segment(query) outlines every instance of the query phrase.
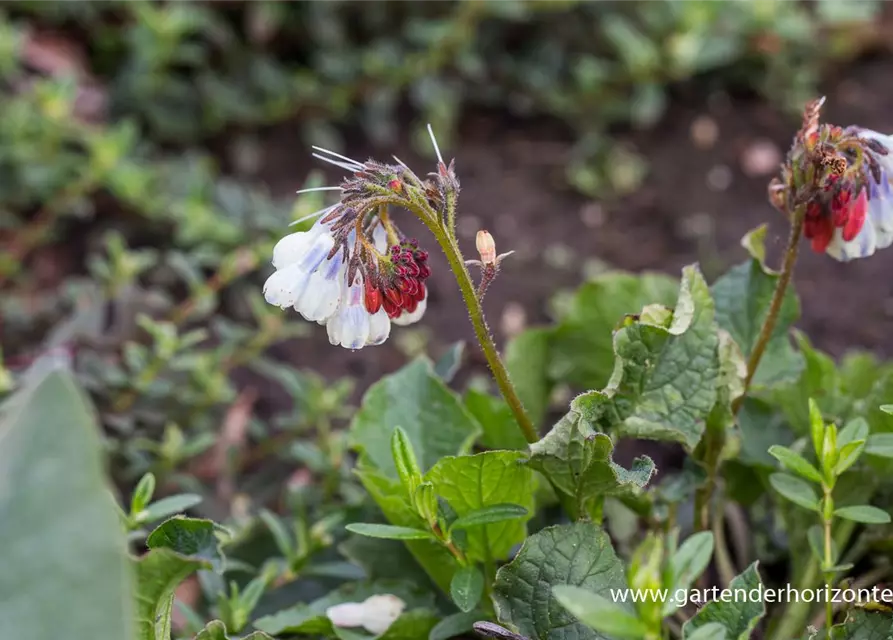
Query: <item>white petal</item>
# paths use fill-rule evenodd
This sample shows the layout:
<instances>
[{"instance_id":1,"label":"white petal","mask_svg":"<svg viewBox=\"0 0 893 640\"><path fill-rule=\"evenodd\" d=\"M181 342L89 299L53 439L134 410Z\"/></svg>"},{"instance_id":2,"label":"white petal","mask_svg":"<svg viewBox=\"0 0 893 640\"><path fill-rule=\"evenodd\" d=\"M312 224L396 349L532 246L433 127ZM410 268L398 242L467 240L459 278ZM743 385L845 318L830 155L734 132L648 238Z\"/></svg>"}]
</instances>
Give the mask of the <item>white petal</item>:
<instances>
[{"instance_id":1,"label":"white petal","mask_svg":"<svg viewBox=\"0 0 893 640\"><path fill-rule=\"evenodd\" d=\"M380 308L378 312L370 316L370 330L367 344L372 346L379 345L385 342L389 336L391 328L391 321L384 310Z\"/></svg>"},{"instance_id":2,"label":"white petal","mask_svg":"<svg viewBox=\"0 0 893 640\"><path fill-rule=\"evenodd\" d=\"M327 257L334 245L334 239L330 233L326 232L315 234L315 236L309 246L297 263L305 270L310 273L317 269Z\"/></svg>"},{"instance_id":3,"label":"white petal","mask_svg":"<svg viewBox=\"0 0 893 640\"><path fill-rule=\"evenodd\" d=\"M427 305L427 293L426 296L418 305L415 311L409 313L405 311L399 316L391 321L398 326L406 326L414 323L421 319L425 312Z\"/></svg>"},{"instance_id":4,"label":"white petal","mask_svg":"<svg viewBox=\"0 0 893 640\"><path fill-rule=\"evenodd\" d=\"M875 253L877 246L877 238L873 224L870 218L866 218L862 228L857 236L848 242L843 241L842 229L836 228L825 253L838 260L845 262L855 259L868 257Z\"/></svg>"},{"instance_id":5,"label":"white petal","mask_svg":"<svg viewBox=\"0 0 893 640\"><path fill-rule=\"evenodd\" d=\"M295 263L273 273L266 281L263 288L264 297L267 303L284 308L294 305L309 280L307 272L302 269Z\"/></svg>"},{"instance_id":6,"label":"white petal","mask_svg":"<svg viewBox=\"0 0 893 640\"><path fill-rule=\"evenodd\" d=\"M300 261L307 249L313 237L309 232L297 232L288 235L279 240L274 247L272 262L273 266L278 269Z\"/></svg>"},{"instance_id":7,"label":"white petal","mask_svg":"<svg viewBox=\"0 0 893 640\"><path fill-rule=\"evenodd\" d=\"M327 608L326 615L336 627L357 627L362 626L366 616L365 603L344 603Z\"/></svg>"},{"instance_id":8,"label":"white petal","mask_svg":"<svg viewBox=\"0 0 893 640\"><path fill-rule=\"evenodd\" d=\"M299 300L295 303L294 307L306 320L319 322L324 321L336 312L341 298L341 289L340 282L336 280L329 280L323 277L319 269L310 278L307 287Z\"/></svg>"},{"instance_id":9,"label":"white petal","mask_svg":"<svg viewBox=\"0 0 893 640\"><path fill-rule=\"evenodd\" d=\"M389 594L375 595L366 599L363 604L365 608L365 618L363 622L363 627L368 631L376 635L383 634L401 614L405 608L405 603L399 597Z\"/></svg>"}]
</instances>

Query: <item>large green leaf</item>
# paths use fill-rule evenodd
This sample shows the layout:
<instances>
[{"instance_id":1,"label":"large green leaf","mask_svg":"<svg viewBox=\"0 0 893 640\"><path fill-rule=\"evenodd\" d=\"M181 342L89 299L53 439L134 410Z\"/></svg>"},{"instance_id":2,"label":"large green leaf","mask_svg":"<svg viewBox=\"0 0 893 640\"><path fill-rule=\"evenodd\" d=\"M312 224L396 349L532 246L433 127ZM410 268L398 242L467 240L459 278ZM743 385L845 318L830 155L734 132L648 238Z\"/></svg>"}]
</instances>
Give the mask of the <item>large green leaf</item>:
<instances>
[{"instance_id":1,"label":"large green leaf","mask_svg":"<svg viewBox=\"0 0 893 640\"><path fill-rule=\"evenodd\" d=\"M710 289L716 304L716 322L730 333L747 357L751 354L769 310L779 274L765 265L765 238L767 227L763 225L747 234L741 242L751 255L751 259L733 268L717 280ZM802 356L793 350L789 334L791 326L800 315L799 302L793 289L788 287L774 331L756 373L753 384L765 384L797 377L804 366Z\"/></svg>"},{"instance_id":2,"label":"large green leaf","mask_svg":"<svg viewBox=\"0 0 893 640\"><path fill-rule=\"evenodd\" d=\"M391 478L361 458L356 469L356 473L367 491L381 510L388 522L394 525L415 528L427 526L413 510L405 495L405 491L399 481ZM439 543L423 540L406 541L406 547L432 580L444 593L448 593L451 579L458 566L454 557Z\"/></svg>"},{"instance_id":3,"label":"large green leaf","mask_svg":"<svg viewBox=\"0 0 893 640\"><path fill-rule=\"evenodd\" d=\"M549 375L552 380L567 382L582 388L601 388L606 384L614 368L613 331L619 320L628 314L638 313L645 305L654 304L671 305L675 298L678 285L674 279L662 274L649 274L636 275L615 272L603 275L579 288L550 341Z\"/></svg>"},{"instance_id":4,"label":"large green leaf","mask_svg":"<svg viewBox=\"0 0 893 640\"><path fill-rule=\"evenodd\" d=\"M423 471L431 468L441 457L466 453L480 433L480 426L458 398L433 371L428 360L417 359L398 371L380 380L368 390L350 428L352 445L365 455L367 459L388 476L397 477L390 446L391 434L396 427L402 427L408 436Z\"/></svg>"},{"instance_id":5,"label":"large green leaf","mask_svg":"<svg viewBox=\"0 0 893 640\"><path fill-rule=\"evenodd\" d=\"M588 418L600 415L602 403L606 401L605 396L597 392L591 392L577 397L572 403L569 411L544 438L530 446L530 465L550 480L554 488L566 496L580 514L589 512L593 502L606 496L638 490L645 486L655 471L655 466L652 460L645 455L634 459L631 469L627 470L612 460L614 445L609 435L595 432Z\"/></svg>"},{"instance_id":6,"label":"large green leaf","mask_svg":"<svg viewBox=\"0 0 893 640\"><path fill-rule=\"evenodd\" d=\"M134 561L137 577L137 636L139 640L169 640L171 636L171 619L175 589L186 577L199 570L221 569L223 561L215 533L217 527L212 521L177 517L165 522L147 537L148 553Z\"/></svg>"},{"instance_id":7,"label":"large green leaf","mask_svg":"<svg viewBox=\"0 0 893 640\"><path fill-rule=\"evenodd\" d=\"M414 637L426 637L428 632L437 622L432 613L434 606L434 595L404 581L377 581L347 584L330 593L308 604L301 603L268 616L260 618L253 623L256 628L273 635L318 635L343 638L367 638L371 637L360 629L340 629L334 626L326 615L326 609L336 605L351 602L362 602L371 596L388 594L396 596L405 602L406 608L404 612L380 638L390 640L402 639L407 632L425 627L424 632Z\"/></svg>"},{"instance_id":8,"label":"large green leaf","mask_svg":"<svg viewBox=\"0 0 893 640\"><path fill-rule=\"evenodd\" d=\"M3 637L55 640L61 637L118 640L133 638L132 585L124 535L104 475L99 436L92 410L69 372L59 370L43 375L32 373L22 389L9 398L0 409L0 604L0 625Z\"/></svg>"},{"instance_id":9,"label":"large green leaf","mask_svg":"<svg viewBox=\"0 0 893 640\"><path fill-rule=\"evenodd\" d=\"M500 451L490 451L472 456L450 457L443 459L426 474L425 481L433 483L436 494L446 500L460 518L473 511L489 506L511 503L524 507L532 514L534 505L534 484L531 470L521 463L526 456L520 452ZM527 517L504 521L467 529L467 556L475 561L506 557L513 546L521 542L526 535L526 524Z\"/></svg>"},{"instance_id":10,"label":"large green leaf","mask_svg":"<svg viewBox=\"0 0 893 640\"><path fill-rule=\"evenodd\" d=\"M765 613L765 606L760 597L756 597L761 582L757 567L758 562L754 562L742 573L733 579L728 588L732 594L738 593L742 590L746 591L745 597L734 598L729 602L718 600L710 601L698 611L683 627L683 637L687 639L699 628L710 623L720 623L726 631L726 640L746 640ZM755 597L749 596L752 589Z\"/></svg>"},{"instance_id":11,"label":"large green leaf","mask_svg":"<svg viewBox=\"0 0 893 640\"><path fill-rule=\"evenodd\" d=\"M528 444L510 408L503 398L490 395L472 388L467 391L464 397L465 406L481 425L483 431L481 443L485 448L494 449L526 450Z\"/></svg>"},{"instance_id":12,"label":"large green leaf","mask_svg":"<svg viewBox=\"0 0 893 640\"><path fill-rule=\"evenodd\" d=\"M552 588L559 585L577 586L612 600L610 590L625 590L627 586L623 568L612 547L608 535L595 524L582 522L573 524L548 527L527 538L516 557L498 571L493 596L499 621L532 640L598 640L606 637L578 621L557 602Z\"/></svg>"}]
</instances>

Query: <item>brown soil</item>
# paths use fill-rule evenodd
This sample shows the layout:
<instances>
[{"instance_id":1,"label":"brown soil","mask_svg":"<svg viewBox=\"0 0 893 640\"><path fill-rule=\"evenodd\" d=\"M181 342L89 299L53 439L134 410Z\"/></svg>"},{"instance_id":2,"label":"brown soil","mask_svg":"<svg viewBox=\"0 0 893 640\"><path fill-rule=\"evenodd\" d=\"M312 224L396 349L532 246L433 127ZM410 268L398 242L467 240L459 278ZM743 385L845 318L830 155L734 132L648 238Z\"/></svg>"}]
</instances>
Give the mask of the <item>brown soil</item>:
<instances>
[{"instance_id":1,"label":"brown soil","mask_svg":"<svg viewBox=\"0 0 893 640\"><path fill-rule=\"evenodd\" d=\"M604 206L566 190L562 174L571 146L567 131L553 124L508 122L497 114L476 114L465 117L456 143L446 154L455 157L462 185L460 230L467 255L474 254L473 234L482 227L494 233L499 251L515 250L485 301L497 339L502 343L519 322L534 324L548 321L548 302L558 290L581 283L585 261L594 259L630 271L657 270L675 274L687 263L700 261L709 278L745 256L738 243L742 235L759 224L769 222L770 259L775 259L786 239L785 223L766 200L766 186L800 122L759 101L712 96L675 105L651 133L620 135L650 161L650 175L634 196ZM893 336L888 336L891 319L890 283L884 285L893 254L882 253L870 259L842 265L825 256L813 254L805 244L794 282L803 302L800 326L819 347L838 355L851 348L864 347L884 357L893 351ZM826 120L844 125L855 123L885 132L893 128L893 93L876 91L879 80L893 74L893 57L858 63L842 80L827 87ZM359 377L360 390L406 360L395 346L406 329L396 328L387 346L353 353L328 346L323 330L315 330L313 338L281 346L278 355L299 367L311 367L331 376L350 374ZM474 338L460 296L442 256L433 250L429 309L420 327L430 333L429 353L436 355L454 341ZM285 195L301 186L307 167L295 124L269 130L263 146L267 150L263 175L274 194ZM353 157L386 157L391 151L355 145L345 151ZM412 165L425 167L426 162L401 146L398 154ZM467 357L471 364L483 364L473 348Z\"/></svg>"}]
</instances>

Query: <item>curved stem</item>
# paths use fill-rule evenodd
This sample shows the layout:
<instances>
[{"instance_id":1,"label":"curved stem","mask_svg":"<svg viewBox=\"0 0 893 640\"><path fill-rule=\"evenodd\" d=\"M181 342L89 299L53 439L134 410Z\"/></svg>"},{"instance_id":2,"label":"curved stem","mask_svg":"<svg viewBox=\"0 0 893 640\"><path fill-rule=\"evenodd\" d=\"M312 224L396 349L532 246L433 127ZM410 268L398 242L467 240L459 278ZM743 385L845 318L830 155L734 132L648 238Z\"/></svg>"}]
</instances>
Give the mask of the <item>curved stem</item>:
<instances>
[{"instance_id":1,"label":"curved stem","mask_svg":"<svg viewBox=\"0 0 893 640\"><path fill-rule=\"evenodd\" d=\"M501 393L509 406L527 442L533 443L538 440L537 432L530 418L526 412L510 378L507 370L499 355L486 321L480 301L476 294L475 286L466 267L461 253L454 239L436 222L423 218L423 220L435 236L449 263L460 289L478 340Z\"/></svg>"},{"instance_id":2,"label":"curved stem","mask_svg":"<svg viewBox=\"0 0 893 640\"><path fill-rule=\"evenodd\" d=\"M743 403L761 359L773 334L782 306L787 288L790 282L797 259L800 241L806 210L805 205L799 205L794 209L794 213L791 219L791 225L788 242L780 274L772 298L769 309L754 347L747 364L747 372L742 393L732 404L733 413L737 413Z\"/></svg>"}]
</instances>

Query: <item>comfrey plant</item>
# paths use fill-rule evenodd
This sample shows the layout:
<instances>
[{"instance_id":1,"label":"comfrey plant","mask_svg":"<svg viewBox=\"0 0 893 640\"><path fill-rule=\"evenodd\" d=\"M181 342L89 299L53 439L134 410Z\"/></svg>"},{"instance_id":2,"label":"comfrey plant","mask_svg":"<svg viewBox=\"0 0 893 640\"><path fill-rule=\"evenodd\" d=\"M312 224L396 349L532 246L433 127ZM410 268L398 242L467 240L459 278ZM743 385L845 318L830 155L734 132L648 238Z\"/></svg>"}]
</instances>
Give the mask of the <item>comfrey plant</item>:
<instances>
[{"instance_id":1,"label":"comfrey plant","mask_svg":"<svg viewBox=\"0 0 893 640\"><path fill-rule=\"evenodd\" d=\"M337 203L314 214L312 227L279 240L264 290L266 301L325 326L332 343L352 350L382 344L394 326L422 320L430 269L424 243L403 236L396 222L406 211L422 220L453 270L501 397L478 381L459 392L452 388L463 350L454 347L435 362L421 356L368 388L357 411L345 405L350 390L257 358L294 400L295 408L269 420L269 439L242 392L228 413L221 440L207 458L221 470L212 487L202 482L187 456L167 454L144 475L118 512L109 503L95 421L75 376L54 360L32 370L0 408L0 478L15 478L15 491L0 491L0 627L18 637L55 638L62 627L69 637L96 640L169 640L172 635L207 640L307 637L348 640L414 640L482 637L506 640L820 640L869 640L893 638L890 510L893 505L893 365L862 352L834 361L792 328L800 308L790 283L802 239L841 262L866 257L891 244L890 156L893 140L869 130L822 125L817 102L811 104L769 197L791 224L780 272L766 266L765 226L750 232L742 243L749 257L709 284L695 264L684 268L680 280L659 274L605 273L569 295L555 324L526 330L498 353L483 316L482 301L503 261L489 232L478 232L476 260L464 260L455 234L459 189L454 165L439 156L435 171L422 179L403 163L358 162L322 149L317 156L348 171ZM648 451L685 452L680 462L614 456L620 439L654 441ZM172 325L153 334L163 353L181 357ZM174 424L154 447L179 453L184 434ZM132 348L130 359L147 358L159 372L165 360ZM239 456L239 442L260 440L251 455ZM122 412L143 393L137 387L121 401ZM583 391L565 407L568 389ZM52 590L32 577L48 575ZM272 316L288 316L258 301ZM481 269L476 283L468 267Z\"/></svg>"}]
</instances>

